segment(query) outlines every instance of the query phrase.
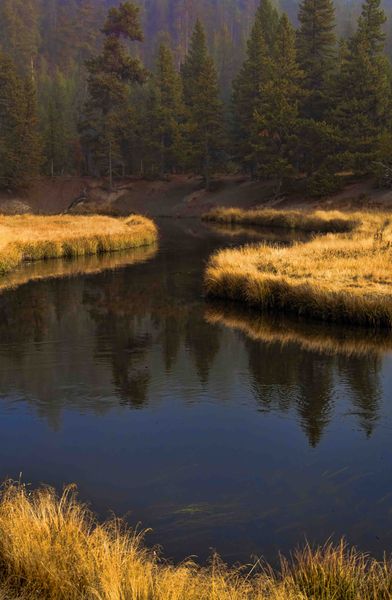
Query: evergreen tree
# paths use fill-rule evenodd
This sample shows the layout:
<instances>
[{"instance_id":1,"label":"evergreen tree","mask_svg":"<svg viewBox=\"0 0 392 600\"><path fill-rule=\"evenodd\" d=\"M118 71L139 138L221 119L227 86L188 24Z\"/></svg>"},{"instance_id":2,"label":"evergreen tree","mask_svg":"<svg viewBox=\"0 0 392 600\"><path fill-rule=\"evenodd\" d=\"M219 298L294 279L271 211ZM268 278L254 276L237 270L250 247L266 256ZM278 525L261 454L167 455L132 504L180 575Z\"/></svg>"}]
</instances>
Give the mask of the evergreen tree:
<instances>
[{"instance_id":1,"label":"evergreen tree","mask_svg":"<svg viewBox=\"0 0 392 600\"><path fill-rule=\"evenodd\" d=\"M113 166L118 157L119 133L129 94L129 84L144 83L146 77L146 73L139 60L131 56L123 39L129 41L143 41L143 35L138 21L139 9L130 2L124 2L117 8L110 9L103 30L105 37L102 53L87 63L89 74L88 83L89 99L86 105L86 117L82 125L83 137L89 151L89 156L94 153L98 163L105 156L105 161L109 178L109 187L112 188L113 174Z\"/></svg>"},{"instance_id":2,"label":"evergreen tree","mask_svg":"<svg viewBox=\"0 0 392 600\"><path fill-rule=\"evenodd\" d=\"M302 83L303 73L300 69L297 60L295 32L288 19L287 15L283 14L278 25L273 56L269 59L268 74L260 88L260 99L256 108L255 115L255 150L259 166L259 173L263 178L272 179L276 182L275 192L279 193L284 183L296 175L296 151L298 142L297 133L299 125L299 103L303 95Z\"/></svg>"},{"instance_id":3,"label":"evergreen tree","mask_svg":"<svg viewBox=\"0 0 392 600\"><path fill-rule=\"evenodd\" d=\"M182 75L184 94L184 99L187 112L187 139L189 146L189 167L195 172L204 176L205 184L208 189L213 171L222 163L223 143L223 106L219 96L216 70L213 62L207 50L205 33L201 22L197 21L192 37L189 51L182 68Z\"/></svg>"},{"instance_id":4,"label":"evergreen tree","mask_svg":"<svg viewBox=\"0 0 392 600\"><path fill-rule=\"evenodd\" d=\"M185 110L183 99L182 85L181 78L174 66L173 57L171 50L166 44L160 44L156 66L155 80L158 91L159 100L160 140L160 167L161 173L173 172L183 164L184 146L184 129L183 125Z\"/></svg>"},{"instance_id":5,"label":"evergreen tree","mask_svg":"<svg viewBox=\"0 0 392 600\"><path fill-rule=\"evenodd\" d=\"M382 27L386 19L384 11L380 8L380 0L365 0L359 20L357 32L349 42L346 52L343 56L336 88L335 108L330 117L339 129L341 140L341 167L352 168L362 173L371 171L373 162L379 157L380 140L391 127L391 92L390 69L388 62L383 52L385 38Z\"/></svg>"},{"instance_id":6,"label":"evergreen tree","mask_svg":"<svg viewBox=\"0 0 392 600\"><path fill-rule=\"evenodd\" d=\"M330 103L331 77L334 70L336 55L335 14L333 0L302 0L299 9L299 18L300 27L298 31L298 59L305 76L304 84L308 92L303 109L304 116L317 120L322 120Z\"/></svg>"},{"instance_id":7,"label":"evergreen tree","mask_svg":"<svg viewBox=\"0 0 392 600\"><path fill-rule=\"evenodd\" d=\"M41 72L40 81L40 94L41 114L40 119L43 138L45 158L44 165L45 172L51 176L74 172L75 168L75 148L78 144L78 133L76 127L76 109L75 104L76 88L78 84L77 77L66 76L58 70L53 76Z\"/></svg>"},{"instance_id":8,"label":"evergreen tree","mask_svg":"<svg viewBox=\"0 0 392 600\"><path fill-rule=\"evenodd\" d=\"M256 107L260 100L260 90L266 75L268 61L273 53L276 33L279 18L276 10L269 0L261 0L247 45L246 58L238 75L233 84L233 137L236 157L247 170L253 175L256 167L253 151L254 116Z\"/></svg>"},{"instance_id":9,"label":"evergreen tree","mask_svg":"<svg viewBox=\"0 0 392 600\"><path fill-rule=\"evenodd\" d=\"M40 141L37 130L36 99L34 85L30 77L25 82L19 77L13 64L7 56L0 53L0 187L4 189L12 189L26 187L32 178L36 177L40 163Z\"/></svg>"},{"instance_id":10,"label":"evergreen tree","mask_svg":"<svg viewBox=\"0 0 392 600\"><path fill-rule=\"evenodd\" d=\"M326 122L326 117L331 106L333 85L336 74L336 57L335 11L333 0L302 0L299 6L298 20L300 25L297 35L298 61L304 73L304 79L303 83L305 91L301 105L301 114L303 118L299 129L298 164L301 171L312 177L308 181L309 192L322 194L324 188L327 193L335 188L337 184L330 158L336 150L336 132L333 126Z\"/></svg>"},{"instance_id":11,"label":"evergreen tree","mask_svg":"<svg viewBox=\"0 0 392 600\"><path fill-rule=\"evenodd\" d=\"M39 7L39 0L1 0L0 5L0 47L13 61L19 73L25 76L30 75L35 69L40 41L39 20L40 16Z\"/></svg>"}]
</instances>

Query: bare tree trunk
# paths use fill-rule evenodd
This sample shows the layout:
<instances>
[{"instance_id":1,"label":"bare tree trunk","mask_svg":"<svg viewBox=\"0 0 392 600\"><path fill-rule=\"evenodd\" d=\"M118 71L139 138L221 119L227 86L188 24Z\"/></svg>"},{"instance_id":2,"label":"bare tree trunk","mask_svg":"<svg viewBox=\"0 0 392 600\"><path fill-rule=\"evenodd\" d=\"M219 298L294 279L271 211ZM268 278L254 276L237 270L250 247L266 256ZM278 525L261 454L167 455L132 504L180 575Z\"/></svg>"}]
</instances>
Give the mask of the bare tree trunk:
<instances>
[{"instance_id":1,"label":"bare tree trunk","mask_svg":"<svg viewBox=\"0 0 392 600\"><path fill-rule=\"evenodd\" d=\"M109 191L111 192L113 189L113 179L112 160L112 143L113 142L109 141Z\"/></svg>"}]
</instances>

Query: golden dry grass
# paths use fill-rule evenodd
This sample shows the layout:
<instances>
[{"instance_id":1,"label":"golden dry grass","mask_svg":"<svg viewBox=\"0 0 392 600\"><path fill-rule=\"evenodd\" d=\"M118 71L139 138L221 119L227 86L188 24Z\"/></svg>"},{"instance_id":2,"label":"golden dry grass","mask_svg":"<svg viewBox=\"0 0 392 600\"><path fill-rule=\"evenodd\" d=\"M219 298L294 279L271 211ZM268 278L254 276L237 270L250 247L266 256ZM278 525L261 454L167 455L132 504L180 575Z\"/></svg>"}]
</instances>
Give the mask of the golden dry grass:
<instances>
[{"instance_id":1,"label":"golden dry grass","mask_svg":"<svg viewBox=\"0 0 392 600\"><path fill-rule=\"evenodd\" d=\"M266 565L228 568L216 556L208 567L202 568L190 561L176 566L165 562L143 546L142 535L127 530L116 520L103 524L98 524L91 513L77 501L72 488L67 489L59 499L53 491L45 488L32 492L19 484L7 483L3 489L0 500L0 598L27 600L386 600L392 597L392 564L388 561L379 562L346 546L343 542L337 546L330 545L314 550L308 547L294 555L290 560L281 559L280 570L274 571Z\"/></svg>"},{"instance_id":2,"label":"golden dry grass","mask_svg":"<svg viewBox=\"0 0 392 600\"><path fill-rule=\"evenodd\" d=\"M274 309L318 318L325 320L392 328L392 233L391 216L383 213L355 213L349 216L359 224L351 233L319 235L305 244L297 243L290 247L273 247L263 244L220 251L211 257L205 273L205 287L207 294L218 297L239 300L256 307Z\"/></svg>"},{"instance_id":3,"label":"golden dry grass","mask_svg":"<svg viewBox=\"0 0 392 600\"><path fill-rule=\"evenodd\" d=\"M135 216L119 219L102 216L42 216L25 215L21 216L0 216L0 275L10 271L24 261L33 261L52 258L84 256L139 247L154 243L157 239L157 229L153 222L143 217Z\"/></svg>"},{"instance_id":4,"label":"golden dry grass","mask_svg":"<svg viewBox=\"0 0 392 600\"><path fill-rule=\"evenodd\" d=\"M36 261L29 263L25 263L18 268L4 274L0 278L0 291L16 288L25 284L31 281L67 278L75 277L81 275L89 275L99 273L108 270L115 270L149 261L157 254L158 244L152 244L152 245L139 247L117 252L110 252L97 255L86 255L75 260L62 259L42 261Z\"/></svg>"},{"instance_id":5,"label":"golden dry grass","mask_svg":"<svg viewBox=\"0 0 392 600\"><path fill-rule=\"evenodd\" d=\"M237 208L216 208L203 215L202 219L209 222L213 222L222 224L251 225L273 228L280 228L322 233L328 233L349 232L355 229L358 225L358 221L354 215L345 214L338 211L317 211L307 212L299 210L285 210L265 209L245 210Z\"/></svg>"},{"instance_id":6,"label":"golden dry grass","mask_svg":"<svg viewBox=\"0 0 392 600\"><path fill-rule=\"evenodd\" d=\"M205 314L206 321L213 325L218 325L241 332L251 339L266 344L277 344L283 347L294 344L304 350L334 356L338 355L358 357L372 355L377 356L392 351L392 338L387 330L371 330L360 328L343 328L330 324L310 323L302 320L298 320L285 316L275 319L269 314L258 313L230 305L224 306L217 305L207 307Z\"/></svg>"}]
</instances>

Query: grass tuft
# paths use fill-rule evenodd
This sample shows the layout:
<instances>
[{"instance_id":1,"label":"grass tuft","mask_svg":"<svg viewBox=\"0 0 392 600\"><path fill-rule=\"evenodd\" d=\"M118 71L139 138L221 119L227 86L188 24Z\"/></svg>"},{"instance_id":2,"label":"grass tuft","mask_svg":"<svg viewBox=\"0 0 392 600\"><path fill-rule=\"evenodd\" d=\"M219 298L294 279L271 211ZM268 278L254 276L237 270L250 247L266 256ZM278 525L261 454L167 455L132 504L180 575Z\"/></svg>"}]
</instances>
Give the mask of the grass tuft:
<instances>
[{"instance_id":1,"label":"grass tuft","mask_svg":"<svg viewBox=\"0 0 392 600\"><path fill-rule=\"evenodd\" d=\"M8 482L4 485L0 498L0 598L11 600L267 600L388 600L392 592L392 564L386 560L379 562L346 546L343 542L336 546L329 544L322 548L313 549L308 546L297 552L289 559L281 558L280 568L276 571L264 564L229 568L216 555L204 569L190 560L176 566L163 561L154 551L147 550L143 545L143 536L128 529L116 519L99 525L89 510L77 501L74 487L68 487L59 498L50 487L32 491L18 483Z\"/></svg>"},{"instance_id":2,"label":"grass tuft","mask_svg":"<svg viewBox=\"0 0 392 600\"><path fill-rule=\"evenodd\" d=\"M355 216L342 213L338 211L318 211L308 212L297 210L288 210L284 211L272 209L265 209L245 210L237 208L215 208L201 217L204 221L230 225L254 225L271 228L280 228L320 233L340 233L353 231L357 227L359 223Z\"/></svg>"},{"instance_id":3,"label":"grass tuft","mask_svg":"<svg viewBox=\"0 0 392 600\"><path fill-rule=\"evenodd\" d=\"M220 251L211 257L205 273L205 288L208 295L241 301L261 309L270 309L314 317L323 320L364 325L392 329L392 231L391 216L381 213L355 213L349 218L358 223L355 229L348 233L319 235L306 243L297 243L289 247L272 247L265 244L251 245L240 248Z\"/></svg>"},{"instance_id":4,"label":"grass tuft","mask_svg":"<svg viewBox=\"0 0 392 600\"><path fill-rule=\"evenodd\" d=\"M35 261L56 258L68 258L92 255L144 246L152 244L157 241L157 230L155 224L150 220L140 216L134 216L118 219L102 216L42 216L25 215L21 216L0 216L0 275L9 272L25 261Z\"/></svg>"}]
</instances>

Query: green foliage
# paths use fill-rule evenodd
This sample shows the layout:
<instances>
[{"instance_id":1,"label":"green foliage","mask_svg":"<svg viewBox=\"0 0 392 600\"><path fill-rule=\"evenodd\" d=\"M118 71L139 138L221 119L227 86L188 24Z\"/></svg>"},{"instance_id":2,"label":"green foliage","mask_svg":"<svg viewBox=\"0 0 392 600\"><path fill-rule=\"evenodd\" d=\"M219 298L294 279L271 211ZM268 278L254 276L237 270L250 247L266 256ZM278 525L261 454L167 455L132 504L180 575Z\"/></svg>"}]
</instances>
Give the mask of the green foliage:
<instances>
[{"instance_id":1,"label":"green foliage","mask_svg":"<svg viewBox=\"0 0 392 600\"><path fill-rule=\"evenodd\" d=\"M20 74L25 75L31 74L35 67L40 42L39 19L39 5L38 0L1 0L0 5L0 48L11 57Z\"/></svg>"},{"instance_id":2,"label":"green foliage","mask_svg":"<svg viewBox=\"0 0 392 600\"><path fill-rule=\"evenodd\" d=\"M207 50L205 34L201 21L197 21L192 37L190 49L182 68L182 76L187 119L186 136L189 150L188 155L188 163L191 170L204 176L206 187L209 187L212 172L222 163L223 143L223 106L220 99L216 72L214 64Z\"/></svg>"},{"instance_id":3,"label":"green foliage","mask_svg":"<svg viewBox=\"0 0 392 600\"><path fill-rule=\"evenodd\" d=\"M380 136L391 129L391 86L389 66L383 52L384 34L381 28L386 18L380 6L380 0L366 0L358 23L358 30L351 39L342 56L341 68L337 79L335 99L335 108L329 116L339 129L341 138L341 153L343 166L362 174L371 171L371 166L377 155Z\"/></svg>"},{"instance_id":4,"label":"green foliage","mask_svg":"<svg viewBox=\"0 0 392 600\"><path fill-rule=\"evenodd\" d=\"M276 193L280 191L284 183L296 175L295 158L298 143L297 132L299 124L299 103L303 95L302 85L303 73L300 69L297 60L295 31L289 22L287 15L283 14L280 20L276 36L273 56L269 61L268 75L260 89L260 98L256 111L255 125L257 129L257 141L255 145L255 151L258 158L259 174L264 178L271 178L276 181Z\"/></svg>"},{"instance_id":5,"label":"green foliage","mask_svg":"<svg viewBox=\"0 0 392 600\"><path fill-rule=\"evenodd\" d=\"M277 190L294 178L309 178L308 189L327 189L339 170L352 170L359 174L376 173L390 165L391 107L392 68L384 53L386 32L390 43L390 29L385 28L385 14L378 0L339 1L327 0L251 0L244 2L201 0L141 0L116 4L110 0L0 0L0 49L7 52L13 64L7 84L0 93L8 98L1 109L4 123L0 143L5 161L2 167L4 185L15 185L17 172L36 173L40 155L34 94L36 88L39 108L39 128L43 142L43 173L57 175L69 173L108 174L140 174L151 178L186 170L202 174L208 187L216 169L244 170L254 177L273 178ZM288 11L292 23L299 5L297 38L286 17L280 18L277 8ZM222 105L233 79L231 109ZM336 44L335 24L346 39ZM230 132L226 128L225 111L230 112ZM153 74L148 75L141 58L152 68ZM30 137L29 150L19 141ZM21 91L24 85L32 86L28 93ZM155 52L157 38L161 43L156 57ZM26 164L22 170L19 164L22 156ZM31 126L23 129L23 117ZM14 174L8 169L15 159ZM14 149L9 143L14 135Z\"/></svg>"},{"instance_id":6,"label":"green foliage","mask_svg":"<svg viewBox=\"0 0 392 600\"><path fill-rule=\"evenodd\" d=\"M302 0L299 8L298 53L299 62L304 73L304 87L308 91L302 110L304 116L318 120L322 119L330 103L331 79L334 69L336 57L335 12L333 0Z\"/></svg>"},{"instance_id":7,"label":"green foliage","mask_svg":"<svg viewBox=\"0 0 392 600\"><path fill-rule=\"evenodd\" d=\"M119 140L123 122L123 117L127 110L127 102L129 95L129 86L133 84L140 84L144 82L147 74L138 59L131 56L125 42L121 38L131 41L140 40L142 36L137 18L138 9L127 2L120 5L118 9L111 9L104 26L105 39L102 51L97 57L88 61L87 66L89 74L88 81L89 96L85 108L85 117L81 126L82 135L88 157L87 161L90 168L92 160L98 170L109 173L109 184L112 188L113 168L114 164L120 162Z\"/></svg>"},{"instance_id":8,"label":"green foliage","mask_svg":"<svg viewBox=\"0 0 392 600\"><path fill-rule=\"evenodd\" d=\"M66 77L62 72L58 71L51 77L47 72L41 72L40 81L40 105L41 109L40 122L43 140L45 161L43 165L45 174L58 175L66 173L77 173L80 169L79 161L80 157L78 132L76 127L77 111L75 99L78 82L75 77Z\"/></svg>"},{"instance_id":9,"label":"green foliage","mask_svg":"<svg viewBox=\"0 0 392 600\"><path fill-rule=\"evenodd\" d=\"M5 54L0 54L0 188L11 189L26 187L37 174L41 160L41 153L40 140L37 128L36 99L35 87L31 77L24 80L18 75L15 67L10 59Z\"/></svg>"},{"instance_id":10,"label":"green foliage","mask_svg":"<svg viewBox=\"0 0 392 600\"><path fill-rule=\"evenodd\" d=\"M238 75L233 84L233 118L234 122L233 131L234 152L236 157L249 172L254 175L257 167L253 150L253 135L255 127L255 111L260 100L260 91L269 68L268 64L270 57L274 50L274 42L279 18L276 10L269 0L261 0L247 44L246 58Z\"/></svg>"},{"instance_id":11,"label":"green foliage","mask_svg":"<svg viewBox=\"0 0 392 600\"><path fill-rule=\"evenodd\" d=\"M331 172L326 168L322 168L307 180L307 190L310 197L324 197L335 193L341 190L343 185L342 179L335 174Z\"/></svg>"},{"instance_id":12,"label":"green foliage","mask_svg":"<svg viewBox=\"0 0 392 600\"><path fill-rule=\"evenodd\" d=\"M105 23L102 32L108 36L123 37L132 41L143 41L143 34L139 20L139 8L134 4L130 2L123 2L118 8L116 7L110 9Z\"/></svg>"}]
</instances>

